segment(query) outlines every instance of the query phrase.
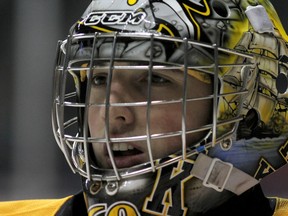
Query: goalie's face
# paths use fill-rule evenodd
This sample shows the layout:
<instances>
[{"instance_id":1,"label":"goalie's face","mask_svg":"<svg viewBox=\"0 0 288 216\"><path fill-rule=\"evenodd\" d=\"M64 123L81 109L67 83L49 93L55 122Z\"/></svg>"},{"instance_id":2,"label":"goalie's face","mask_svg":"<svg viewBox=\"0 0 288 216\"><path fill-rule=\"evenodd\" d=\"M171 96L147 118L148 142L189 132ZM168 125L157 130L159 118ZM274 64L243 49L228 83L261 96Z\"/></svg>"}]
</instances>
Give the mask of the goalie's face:
<instances>
[{"instance_id":1,"label":"goalie's face","mask_svg":"<svg viewBox=\"0 0 288 216\"><path fill-rule=\"evenodd\" d=\"M110 88L108 82L109 72L104 70L97 70L93 71L93 75L90 99L90 104L105 104L108 97L110 102L110 109L105 106L90 106L89 110L88 119L91 137L103 139L115 139L120 138L118 142L111 141L109 144L113 152L115 163L117 168L125 168L140 164L149 161L149 143L150 141L153 159L159 159L174 153L182 149L182 142L181 133L178 133L178 135L164 138L154 139L155 135L168 134L172 134L176 132L181 132L183 125L182 119L183 107L182 101L183 95L183 91L184 75L183 71L168 69L170 70L158 69L152 72L151 81L150 93L148 93L149 79L149 74L147 69L118 69L113 69ZM203 98L211 95L212 89L212 84L203 82L193 76L187 75L187 98L202 98L201 100L195 100L186 103L186 131L194 130L210 123L211 123L211 112L212 100ZM98 166L102 168L111 168L112 164L106 142L96 142L92 144L94 153ZM186 141L187 145L192 145L200 141L208 132L208 129L203 131L186 135ZM166 104L156 104L160 101L171 101L176 100L175 102ZM151 106L147 109L147 100L149 94L151 98ZM142 139L150 133L151 140ZM120 141L121 139L130 137L131 141ZM127 66L127 64L118 64L118 66ZM107 89L110 89L110 94L107 94Z\"/></svg>"}]
</instances>

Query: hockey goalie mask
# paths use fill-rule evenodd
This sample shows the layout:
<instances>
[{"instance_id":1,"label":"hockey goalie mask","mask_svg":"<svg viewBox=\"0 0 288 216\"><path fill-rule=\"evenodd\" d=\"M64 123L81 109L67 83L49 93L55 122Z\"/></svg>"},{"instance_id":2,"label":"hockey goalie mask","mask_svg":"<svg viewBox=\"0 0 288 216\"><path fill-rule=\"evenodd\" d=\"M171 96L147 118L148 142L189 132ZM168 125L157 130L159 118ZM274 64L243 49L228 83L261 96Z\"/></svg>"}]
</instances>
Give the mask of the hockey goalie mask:
<instances>
[{"instance_id":1,"label":"hockey goalie mask","mask_svg":"<svg viewBox=\"0 0 288 216\"><path fill-rule=\"evenodd\" d=\"M206 187L220 191L230 190L238 195L255 184L266 175L276 170L287 162L287 104L286 93L288 85L287 71L288 63L287 37L272 5L266 0L257 1L205 0L134 0L94 0L90 5L81 18L73 27L67 39L59 43L55 74L53 114L53 128L56 139L72 170L83 176L83 184L89 196L112 203L120 199L129 200L136 205L142 205L142 211L151 214L153 207L148 198L155 194L156 187L164 174L170 173L166 179L178 178L177 187L181 187L190 179L200 179ZM231 175L235 168L252 177L251 183L240 189L231 183ZM225 172L221 181L217 184L209 180L217 163ZM169 215L177 215L173 210Z\"/></svg>"}]
</instances>

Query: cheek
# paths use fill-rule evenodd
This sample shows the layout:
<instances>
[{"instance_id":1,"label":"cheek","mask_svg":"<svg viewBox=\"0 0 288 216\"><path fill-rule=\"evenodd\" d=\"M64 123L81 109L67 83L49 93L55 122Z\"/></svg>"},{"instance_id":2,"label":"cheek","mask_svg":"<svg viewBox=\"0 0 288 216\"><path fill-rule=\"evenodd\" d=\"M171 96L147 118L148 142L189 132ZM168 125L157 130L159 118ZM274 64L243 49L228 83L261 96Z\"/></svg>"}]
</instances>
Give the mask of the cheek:
<instances>
[{"instance_id":1,"label":"cheek","mask_svg":"<svg viewBox=\"0 0 288 216\"><path fill-rule=\"evenodd\" d=\"M182 113L181 109L181 105L168 105L166 106L162 106L156 107L151 110L151 120L150 124L151 128L151 132L156 133L165 133L170 132L177 131L181 130L181 117Z\"/></svg>"},{"instance_id":2,"label":"cheek","mask_svg":"<svg viewBox=\"0 0 288 216\"><path fill-rule=\"evenodd\" d=\"M195 129L200 127L211 123L212 115L212 100L202 100L204 101L192 102L187 105L187 109L186 120L187 128Z\"/></svg>"},{"instance_id":3,"label":"cheek","mask_svg":"<svg viewBox=\"0 0 288 216\"><path fill-rule=\"evenodd\" d=\"M151 110L151 130L154 132L162 133L169 132L178 131L182 130L182 104L177 104L173 105L171 104L169 105L156 107ZM191 102L187 103L186 116L186 129L189 130L196 129L207 124L211 123L211 101L206 100L204 101Z\"/></svg>"},{"instance_id":4,"label":"cheek","mask_svg":"<svg viewBox=\"0 0 288 216\"><path fill-rule=\"evenodd\" d=\"M100 109L98 108L89 108L88 115L88 123L90 130L90 132L92 136L96 136L97 135L97 131L100 131L101 128L103 128L104 123L101 123L99 116L100 116Z\"/></svg>"},{"instance_id":5,"label":"cheek","mask_svg":"<svg viewBox=\"0 0 288 216\"><path fill-rule=\"evenodd\" d=\"M154 107L151 111L151 123L150 121L151 129L151 134L174 133L182 130L182 105L180 104L169 105ZM211 101L205 100L195 102L197 101L187 103L186 120L186 131L194 130L211 123ZM173 153L177 150L181 150L181 135L173 137L160 139L157 139L152 142L155 148L159 151L168 153ZM189 145L193 145L204 137L208 132L208 130L206 131L190 133L187 137L187 142Z\"/></svg>"}]
</instances>

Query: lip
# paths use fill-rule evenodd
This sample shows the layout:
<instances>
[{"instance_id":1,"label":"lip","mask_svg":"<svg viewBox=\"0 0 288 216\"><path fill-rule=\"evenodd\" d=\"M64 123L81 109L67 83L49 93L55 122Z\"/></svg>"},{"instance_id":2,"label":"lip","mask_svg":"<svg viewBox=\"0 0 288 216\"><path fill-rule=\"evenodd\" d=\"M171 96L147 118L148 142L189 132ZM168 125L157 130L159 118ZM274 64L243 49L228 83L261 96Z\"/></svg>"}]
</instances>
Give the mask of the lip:
<instances>
[{"instance_id":1,"label":"lip","mask_svg":"<svg viewBox=\"0 0 288 216\"><path fill-rule=\"evenodd\" d=\"M138 153L126 155L117 156L119 155L114 155L114 159L116 167L119 168L128 168L146 162L146 155L142 149L138 146L133 144L134 143L129 143L129 145L133 146L136 151L134 151ZM110 157L109 156L107 147L105 145L104 149L106 161L109 168L112 168L112 161Z\"/></svg>"}]
</instances>

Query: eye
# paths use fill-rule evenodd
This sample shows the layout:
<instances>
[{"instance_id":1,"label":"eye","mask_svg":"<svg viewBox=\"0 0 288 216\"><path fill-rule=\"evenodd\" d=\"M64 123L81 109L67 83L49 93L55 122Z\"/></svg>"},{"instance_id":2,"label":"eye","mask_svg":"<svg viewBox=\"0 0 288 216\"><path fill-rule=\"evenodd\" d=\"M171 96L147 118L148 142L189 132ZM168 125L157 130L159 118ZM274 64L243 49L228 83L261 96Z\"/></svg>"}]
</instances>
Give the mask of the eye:
<instances>
[{"instance_id":1,"label":"eye","mask_svg":"<svg viewBox=\"0 0 288 216\"><path fill-rule=\"evenodd\" d=\"M153 74L152 74L152 79L151 77L152 84L163 84L170 83L170 81L162 76L161 75Z\"/></svg>"},{"instance_id":2,"label":"eye","mask_svg":"<svg viewBox=\"0 0 288 216\"><path fill-rule=\"evenodd\" d=\"M100 86L108 84L107 83L107 75L103 74L96 74L98 75L94 75L92 79L92 84L96 86Z\"/></svg>"}]
</instances>

